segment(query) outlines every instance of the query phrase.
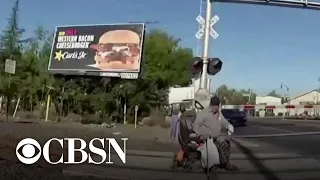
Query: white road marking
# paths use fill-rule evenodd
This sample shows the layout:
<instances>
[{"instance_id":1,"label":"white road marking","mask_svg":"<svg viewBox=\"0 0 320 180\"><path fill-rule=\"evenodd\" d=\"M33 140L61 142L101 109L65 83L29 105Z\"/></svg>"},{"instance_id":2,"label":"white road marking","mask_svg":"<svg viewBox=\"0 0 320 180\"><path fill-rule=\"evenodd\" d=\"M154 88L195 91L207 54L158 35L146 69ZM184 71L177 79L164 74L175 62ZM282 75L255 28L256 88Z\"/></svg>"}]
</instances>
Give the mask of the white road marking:
<instances>
[{"instance_id":1,"label":"white road marking","mask_svg":"<svg viewBox=\"0 0 320 180\"><path fill-rule=\"evenodd\" d=\"M256 143L251 142L247 140L234 138L231 140L235 141L240 144L246 147L250 147L248 148L253 147L253 148L256 147L260 147L260 145Z\"/></svg>"},{"instance_id":2,"label":"white road marking","mask_svg":"<svg viewBox=\"0 0 320 180\"><path fill-rule=\"evenodd\" d=\"M294 125L297 126L301 126L306 127L319 128L320 126L320 124L316 123L312 124L308 124L298 123Z\"/></svg>"},{"instance_id":3,"label":"white road marking","mask_svg":"<svg viewBox=\"0 0 320 180\"><path fill-rule=\"evenodd\" d=\"M294 131L283 129L273 127L263 126L256 125L252 125L252 126L260 128L273 130L285 132L289 133L293 133L296 131Z\"/></svg>"},{"instance_id":4,"label":"white road marking","mask_svg":"<svg viewBox=\"0 0 320 180\"><path fill-rule=\"evenodd\" d=\"M316 131L318 132L306 132L292 133L288 133L276 134L272 134L256 135L248 135L238 136L234 136L234 138L257 138L272 137L277 137L292 136L310 135L320 135L320 131Z\"/></svg>"},{"instance_id":5,"label":"white road marking","mask_svg":"<svg viewBox=\"0 0 320 180\"><path fill-rule=\"evenodd\" d=\"M280 121L295 122L304 122L309 123L307 122L314 123L320 123L320 120L306 120L296 119L298 120L290 119L281 119Z\"/></svg>"}]
</instances>

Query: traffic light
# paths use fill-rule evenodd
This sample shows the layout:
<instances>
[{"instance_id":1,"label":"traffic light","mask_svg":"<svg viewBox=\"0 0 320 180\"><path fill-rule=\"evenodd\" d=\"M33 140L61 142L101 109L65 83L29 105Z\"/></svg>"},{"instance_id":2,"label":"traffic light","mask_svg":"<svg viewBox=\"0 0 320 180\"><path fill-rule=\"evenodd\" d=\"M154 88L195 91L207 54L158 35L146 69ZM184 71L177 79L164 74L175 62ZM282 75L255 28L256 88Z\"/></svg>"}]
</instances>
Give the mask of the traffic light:
<instances>
[{"instance_id":1,"label":"traffic light","mask_svg":"<svg viewBox=\"0 0 320 180\"><path fill-rule=\"evenodd\" d=\"M199 57L194 57L193 59L192 68L191 70L194 75L198 74L202 72L203 64L203 59Z\"/></svg>"},{"instance_id":2,"label":"traffic light","mask_svg":"<svg viewBox=\"0 0 320 180\"><path fill-rule=\"evenodd\" d=\"M215 75L221 71L223 63L222 62L219 58L209 58L208 61L207 73L210 75ZM194 74L198 74L202 72L203 64L203 59L200 57L195 57L193 58L192 69L192 73Z\"/></svg>"},{"instance_id":3,"label":"traffic light","mask_svg":"<svg viewBox=\"0 0 320 180\"><path fill-rule=\"evenodd\" d=\"M208 65L207 72L209 75L215 75L220 72L220 71L222 68L223 63L222 62L219 58L210 58L209 61Z\"/></svg>"}]
</instances>

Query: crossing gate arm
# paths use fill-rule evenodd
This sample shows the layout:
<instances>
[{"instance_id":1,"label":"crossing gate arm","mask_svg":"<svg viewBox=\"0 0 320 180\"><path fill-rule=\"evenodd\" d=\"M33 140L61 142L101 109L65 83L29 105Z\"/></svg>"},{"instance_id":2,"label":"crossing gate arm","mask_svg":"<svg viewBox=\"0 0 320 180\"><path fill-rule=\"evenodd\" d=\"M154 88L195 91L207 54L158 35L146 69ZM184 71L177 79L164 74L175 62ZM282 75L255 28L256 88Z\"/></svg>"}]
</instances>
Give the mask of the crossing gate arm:
<instances>
[{"instance_id":1,"label":"crossing gate arm","mask_svg":"<svg viewBox=\"0 0 320 180\"><path fill-rule=\"evenodd\" d=\"M308 109L312 109L316 108L320 109L320 105L223 105L222 108L225 109L248 109L246 110L255 109L295 109L299 108Z\"/></svg>"},{"instance_id":2,"label":"crossing gate arm","mask_svg":"<svg viewBox=\"0 0 320 180\"><path fill-rule=\"evenodd\" d=\"M276 6L292 8L298 8L314 10L320 10L320 1L318 2L316 2L315 0L311 1L305 0L298 1L300 0L211 0L211 2L231 3L247 4L262 5Z\"/></svg>"}]
</instances>

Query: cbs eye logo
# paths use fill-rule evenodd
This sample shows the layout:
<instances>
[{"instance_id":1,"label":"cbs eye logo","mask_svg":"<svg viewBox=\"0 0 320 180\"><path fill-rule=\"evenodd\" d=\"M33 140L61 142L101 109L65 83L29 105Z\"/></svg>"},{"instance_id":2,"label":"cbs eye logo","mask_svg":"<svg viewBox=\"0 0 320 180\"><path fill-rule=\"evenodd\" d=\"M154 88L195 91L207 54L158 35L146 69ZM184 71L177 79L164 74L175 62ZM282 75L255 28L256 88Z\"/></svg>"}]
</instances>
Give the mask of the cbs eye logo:
<instances>
[{"instance_id":1,"label":"cbs eye logo","mask_svg":"<svg viewBox=\"0 0 320 180\"><path fill-rule=\"evenodd\" d=\"M22 140L17 144L16 151L16 155L17 157L22 163L27 164L33 164L39 160L41 156L41 147L39 143L35 140L31 138L27 138Z\"/></svg>"}]
</instances>

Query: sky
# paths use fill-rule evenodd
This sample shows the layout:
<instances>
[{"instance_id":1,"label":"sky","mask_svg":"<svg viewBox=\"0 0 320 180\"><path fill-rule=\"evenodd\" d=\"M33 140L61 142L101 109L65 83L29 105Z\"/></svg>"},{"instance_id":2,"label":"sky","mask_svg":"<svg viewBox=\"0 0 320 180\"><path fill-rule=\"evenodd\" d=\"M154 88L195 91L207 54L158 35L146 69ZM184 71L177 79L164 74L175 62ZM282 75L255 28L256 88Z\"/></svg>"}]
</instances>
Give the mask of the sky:
<instances>
[{"instance_id":1,"label":"sky","mask_svg":"<svg viewBox=\"0 0 320 180\"><path fill-rule=\"evenodd\" d=\"M320 35L320 11L301 9L241 4L213 3L213 15L218 15L220 19L213 28L218 32L219 36L216 40L210 39L209 57L219 57L224 63L223 68L219 74L211 78L211 89L215 89L225 83L228 87L250 89L261 95L265 95L273 89L280 93L287 93L280 89L280 84L283 83L290 88L289 95L294 96L318 88L320 84L318 80L320 75ZM64 25L121 23L141 21L156 21L160 23L147 25L147 28L159 28L165 30L171 35L182 39L181 45L193 49L196 55L198 41L195 36L199 26L195 19L200 13L200 0L93 0L89 1L85 0L21 0L19 19L20 27L27 30L26 36L31 36L35 28L40 25L53 32L55 26ZM15 0L1 0L0 13L0 30L5 27Z\"/></svg>"}]
</instances>

